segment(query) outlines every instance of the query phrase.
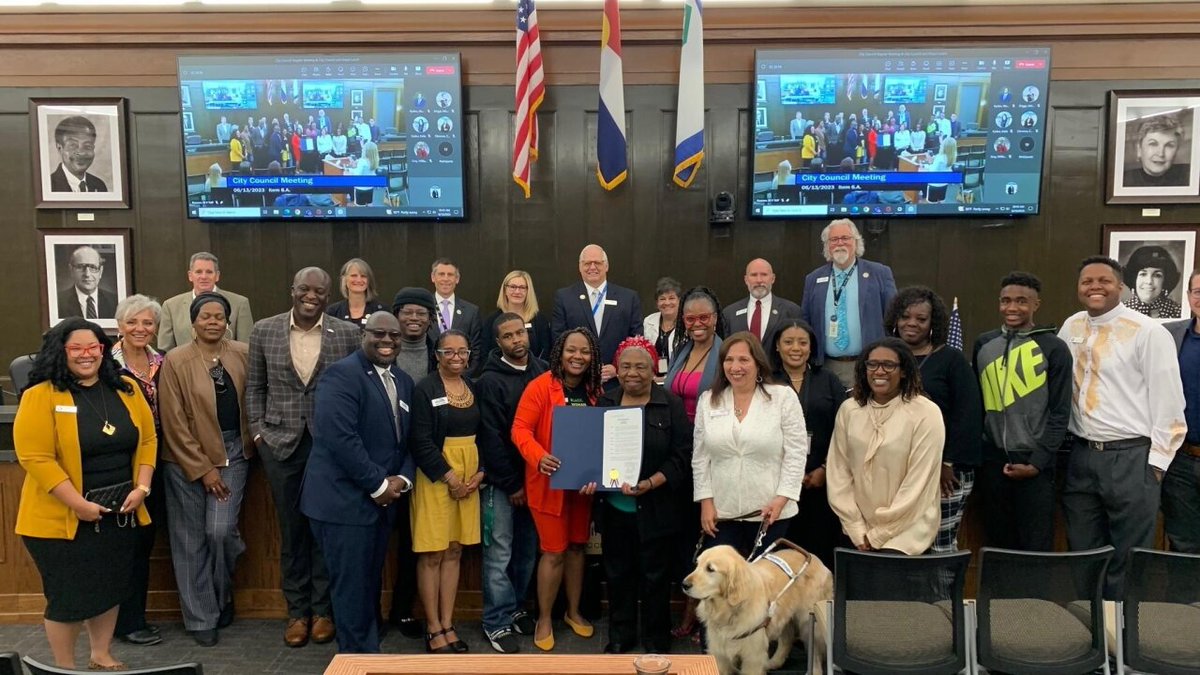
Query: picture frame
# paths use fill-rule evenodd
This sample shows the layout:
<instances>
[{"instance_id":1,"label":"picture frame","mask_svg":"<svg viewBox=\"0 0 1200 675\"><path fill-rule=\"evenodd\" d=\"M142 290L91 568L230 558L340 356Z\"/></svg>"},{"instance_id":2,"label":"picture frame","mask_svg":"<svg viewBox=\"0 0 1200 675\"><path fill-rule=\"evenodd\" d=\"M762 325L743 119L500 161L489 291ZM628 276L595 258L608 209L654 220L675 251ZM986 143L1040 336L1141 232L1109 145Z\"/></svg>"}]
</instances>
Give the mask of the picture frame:
<instances>
[{"instance_id":1,"label":"picture frame","mask_svg":"<svg viewBox=\"0 0 1200 675\"><path fill-rule=\"evenodd\" d=\"M182 114L183 133L195 133L194 121L192 112L184 111Z\"/></svg>"},{"instance_id":2,"label":"picture frame","mask_svg":"<svg viewBox=\"0 0 1200 675\"><path fill-rule=\"evenodd\" d=\"M39 263L43 327L48 329L63 319L72 316L88 318L88 306L83 298L91 295L96 316L90 319L113 334L118 328L115 315L116 305L131 293L132 261L129 249L130 239L129 230L82 229L39 231Z\"/></svg>"},{"instance_id":3,"label":"picture frame","mask_svg":"<svg viewBox=\"0 0 1200 675\"><path fill-rule=\"evenodd\" d=\"M755 128L765 128L768 126L767 119L767 108L761 106L756 107Z\"/></svg>"},{"instance_id":4,"label":"picture frame","mask_svg":"<svg viewBox=\"0 0 1200 675\"><path fill-rule=\"evenodd\" d=\"M936 116L940 113L944 115L946 106L942 104L932 106L932 115Z\"/></svg>"},{"instance_id":5,"label":"picture frame","mask_svg":"<svg viewBox=\"0 0 1200 675\"><path fill-rule=\"evenodd\" d=\"M186 85L180 85L180 92L181 108L188 109L192 107L191 103L190 88Z\"/></svg>"},{"instance_id":6,"label":"picture frame","mask_svg":"<svg viewBox=\"0 0 1200 675\"><path fill-rule=\"evenodd\" d=\"M360 89L351 90L351 107L355 108L359 108L363 107L364 91Z\"/></svg>"},{"instance_id":7,"label":"picture frame","mask_svg":"<svg viewBox=\"0 0 1200 675\"><path fill-rule=\"evenodd\" d=\"M756 85L756 102L760 104L764 104L768 102L767 91L767 82L764 80L757 80Z\"/></svg>"},{"instance_id":8,"label":"picture frame","mask_svg":"<svg viewBox=\"0 0 1200 675\"><path fill-rule=\"evenodd\" d=\"M1200 90L1115 90L1109 92L1106 159L1106 204L1171 203L1200 203Z\"/></svg>"},{"instance_id":9,"label":"picture frame","mask_svg":"<svg viewBox=\"0 0 1200 675\"><path fill-rule=\"evenodd\" d=\"M936 84L934 90L934 100L938 102L943 102L947 100L948 90L948 85L944 83L940 84Z\"/></svg>"},{"instance_id":10,"label":"picture frame","mask_svg":"<svg viewBox=\"0 0 1200 675\"><path fill-rule=\"evenodd\" d=\"M1103 253L1120 263L1125 269L1123 279L1122 303L1152 318L1164 321L1178 320L1190 317L1191 313L1187 299L1188 281L1195 266L1197 236L1200 231L1200 225L1160 225L1151 226L1105 225L1103 229Z\"/></svg>"},{"instance_id":11,"label":"picture frame","mask_svg":"<svg viewBox=\"0 0 1200 675\"><path fill-rule=\"evenodd\" d=\"M126 148L126 104L124 98L36 98L29 101L32 145L34 189L36 207L40 209L110 209L129 208L128 167Z\"/></svg>"}]
</instances>

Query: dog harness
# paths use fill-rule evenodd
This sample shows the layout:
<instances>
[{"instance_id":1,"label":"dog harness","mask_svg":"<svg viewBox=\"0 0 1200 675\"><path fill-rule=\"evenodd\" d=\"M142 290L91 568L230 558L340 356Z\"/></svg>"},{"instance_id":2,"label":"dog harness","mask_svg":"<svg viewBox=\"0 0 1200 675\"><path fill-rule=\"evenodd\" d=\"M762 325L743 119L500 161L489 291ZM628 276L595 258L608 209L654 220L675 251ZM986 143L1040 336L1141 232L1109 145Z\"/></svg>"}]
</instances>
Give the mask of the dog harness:
<instances>
[{"instance_id":1,"label":"dog harness","mask_svg":"<svg viewBox=\"0 0 1200 675\"><path fill-rule=\"evenodd\" d=\"M811 554L785 539L780 539L773 543L758 557L749 562L754 565L759 559L764 559L772 563L777 567L788 577L788 581L780 591L769 602L766 616L757 626L732 638L732 640L740 640L768 627L778 607L778 601L794 583L797 579L801 577L811 563ZM793 571L790 565L784 560L772 552L780 542L789 547L805 555L805 561L798 571Z\"/></svg>"}]
</instances>

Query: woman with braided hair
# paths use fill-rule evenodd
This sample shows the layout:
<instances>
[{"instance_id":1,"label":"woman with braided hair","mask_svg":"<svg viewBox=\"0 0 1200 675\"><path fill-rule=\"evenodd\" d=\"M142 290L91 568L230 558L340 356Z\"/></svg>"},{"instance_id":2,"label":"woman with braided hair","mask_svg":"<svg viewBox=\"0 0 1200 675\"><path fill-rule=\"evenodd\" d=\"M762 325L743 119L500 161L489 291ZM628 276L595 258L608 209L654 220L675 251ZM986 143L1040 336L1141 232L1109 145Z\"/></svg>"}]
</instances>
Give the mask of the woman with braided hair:
<instances>
[{"instance_id":1,"label":"woman with braided hair","mask_svg":"<svg viewBox=\"0 0 1200 675\"><path fill-rule=\"evenodd\" d=\"M608 585L610 615L608 653L626 653L641 644L648 652L666 653L670 647L670 596L673 548L684 513L679 490L689 491L693 426L686 415L682 399L653 383L658 357L654 345L641 336L627 338L616 348L615 363L620 387L605 394L596 404L601 407L636 406L643 408L643 437L641 466L638 475L622 481L620 493L605 493L597 518L604 542L603 559ZM641 598L641 629L638 633L638 599Z\"/></svg>"},{"instance_id":2,"label":"woman with braided hair","mask_svg":"<svg viewBox=\"0 0 1200 675\"><path fill-rule=\"evenodd\" d=\"M521 397L512 427L512 440L525 461L525 483L528 503L540 541L541 556L536 576L539 615L534 634L534 645L545 652L554 648L551 609L564 579L567 602L565 621L580 637L592 637L595 628L581 615L579 608L584 574L584 546L588 540L594 484L586 486L577 493L550 488L550 477L560 466L562 460L550 454L553 408L560 406L593 406L602 392L600 353L595 336L587 328L574 328L559 335L550 353L549 371L530 381Z\"/></svg>"}]
</instances>

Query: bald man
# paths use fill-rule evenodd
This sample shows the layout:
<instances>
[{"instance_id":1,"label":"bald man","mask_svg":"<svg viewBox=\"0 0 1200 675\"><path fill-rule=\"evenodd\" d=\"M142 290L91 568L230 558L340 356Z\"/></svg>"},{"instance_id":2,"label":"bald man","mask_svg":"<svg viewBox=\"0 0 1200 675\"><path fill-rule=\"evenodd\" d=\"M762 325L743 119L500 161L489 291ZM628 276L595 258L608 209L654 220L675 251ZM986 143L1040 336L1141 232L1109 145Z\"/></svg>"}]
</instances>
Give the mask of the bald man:
<instances>
[{"instance_id":1,"label":"bald man","mask_svg":"<svg viewBox=\"0 0 1200 675\"><path fill-rule=\"evenodd\" d=\"M748 331L755 335L769 349L779 325L790 319L798 319L802 315L800 306L789 300L773 295L773 286L777 278L771 265L766 259L756 258L748 263L745 272L744 281L750 296L723 308L723 315L730 332Z\"/></svg>"},{"instance_id":2,"label":"bald man","mask_svg":"<svg viewBox=\"0 0 1200 675\"><path fill-rule=\"evenodd\" d=\"M642 314L638 295L632 290L610 283L607 278L609 263L606 252L599 245L589 244L580 252L579 265L581 281L556 291L551 327L554 340L565 331L577 327L588 327L598 338L603 378L606 388L616 386L614 357L617 346L627 337L642 334Z\"/></svg>"},{"instance_id":3,"label":"bald man","mask_svg":"<svg viewBox=\"0 0 1200 675\"><path fill-rule=\"evenodd\" d=\"M81 246L73 251L68 264L72 284L58 294L58 314L60 318L73 317L82 317L90 320L101 319L114 319L117 302L116 294L99 286L105 270L105 262L97 250L89 246Z\"/></svg>"}]
</instances>

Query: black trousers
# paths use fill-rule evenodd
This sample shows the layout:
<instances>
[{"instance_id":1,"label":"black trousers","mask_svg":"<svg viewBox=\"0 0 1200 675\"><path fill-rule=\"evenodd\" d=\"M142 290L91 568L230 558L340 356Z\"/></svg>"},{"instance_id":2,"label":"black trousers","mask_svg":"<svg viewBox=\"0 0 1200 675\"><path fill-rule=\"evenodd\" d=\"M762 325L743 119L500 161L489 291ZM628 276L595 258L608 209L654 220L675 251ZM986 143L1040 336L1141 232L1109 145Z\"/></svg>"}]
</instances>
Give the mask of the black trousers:
<instances>
[{"instance_id":1,"label":"black trousers","mask_svg":"<svg viewBox=\"0 0 1200 675\"><path fill-rule=\"evenodd\" d=\"M310 616L331 616L330 580L322 552L311 529L308 519L297 508L305 467L314 441L306 428L291 457L284 460L276 460L269 447L259 453L271 490L281 536L280 560L282 589L287 605L289 618L304 618Z\"/></svg>"},{"instance_id":2,"label":"black trousers","mask_svg":"<svg viewBox=\"0 0 1200 675\"><path fill-rule=\"evenodd\" d=\"M410 518L411 496L397 500L396 531L398 535L397 560L397 573L393 587L392 602L389 618L394 624L399 620L413 617L413 608L417 590L416 585L416 572L417 556L413 551Z\"/></svg>"},{"instance_id":3,"label":"black trousers","mask_svg":"<svg viewBox=\"0 0 1200 675\"><path fill-rule=\"evenodd\" d=\"M1164 477L1162 484L1162 508L1166 533L1171 549L1180 552L1193 554L1200 553L1200 458L1188 454L1181 449L1177 453Z\"/></svg>"},{"instance_id":4,"label":"black trousers","mask_svg":"<svg viewBox=\"0 0 1200 675\"><path fill-rule=\"evenodd\" d=\"M833 548L840 546L852 546L849 539L842 532L840 521L829 505L825 487L819 488L805 488L801 491L798 514L792 518L787 533L788 539L816 556L832 571L834 565L833 558Z\"/></svg>"},{"instance_id":5,"label":"black trousers","mask_svg":"<svg viewBox=\"0 0 1200 675\"><path fill-rule=\"evenodd\" d=\"M1053 551L1054 543L1055 476L1053 465L1030 480L1012 480L1003 475L1004 462L988 459L976 473L975 491L979 492L983 507L983 517L988 546L1028 551Z\"/></svg>"},{"instance_id":6,"label":"black trousers","mask_svg":"<svg viewBox=\"0 0 1200 675\"><path fill-rule=\"evenodd\" d=\"M152 521L150 525L137 528L137 534L134 557L130 581L130 595L120 604L117 622L114 629L114 635L122 636L147 628L146 611L150 571L150 558L156 539L158 527L166 525L166 512L163 482L159 471L154 472L151 487L151 494L143 501Z\"/></svg>"},{"instance_id":7,"label":"black trousers","mask_svg":"<svg viewBox=\"0 0 1200 675\"><path fill-rule=\"evenodd\" d=\"M601 522L603 549L603 563L608 586L609 610L609 642L632 646L640 642L652 651L670 648L670 591L673 536L663 536L648 540L640 538L636 513L625 513L605 504ZM640 636L638 630L639 618L641 623Z\"/></svg>"}]
</instances>

